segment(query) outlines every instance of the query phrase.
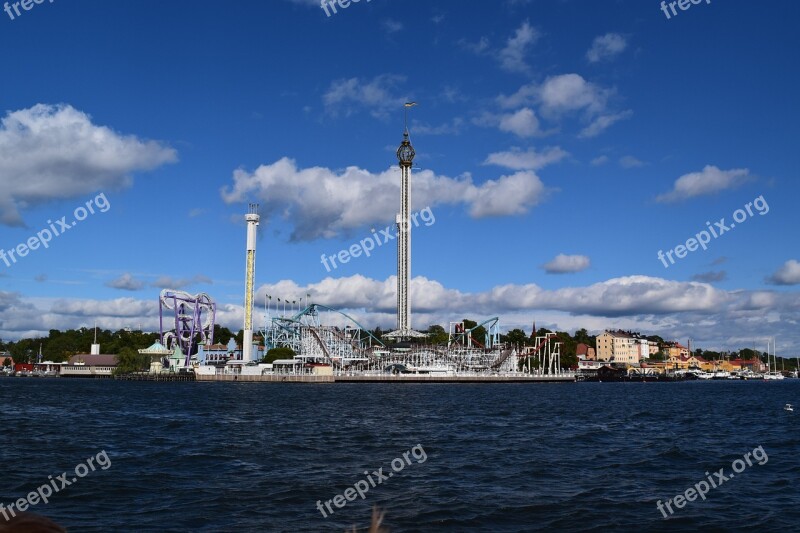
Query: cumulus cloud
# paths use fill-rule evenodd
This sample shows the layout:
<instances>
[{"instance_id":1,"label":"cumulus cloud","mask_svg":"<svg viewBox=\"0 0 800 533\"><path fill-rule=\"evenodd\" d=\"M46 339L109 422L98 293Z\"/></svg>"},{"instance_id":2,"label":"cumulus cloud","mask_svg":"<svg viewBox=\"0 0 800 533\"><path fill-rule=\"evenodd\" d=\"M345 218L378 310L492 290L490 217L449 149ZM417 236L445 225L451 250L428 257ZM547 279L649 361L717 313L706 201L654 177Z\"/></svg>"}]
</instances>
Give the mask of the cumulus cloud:
<instances>
[{"instance_id":1,"label":"cumulus cloud","mask_svg":"<svg viewBox=\"0 0 800 533\"><path fill-rule=\"evenodd\" d=\"M599 113L605 109L610 91L587 81L578 74L565 74L547 78L539 89L539 95L544 111L554 114L583 110L591 114Z\"/></svg>"},{"instance_id":2,"label":"cumulus cloud","mask_svg":"<svg viewBox=\"0 0 800 533\"><path fill-rule=\"evenodd\" d=\"M657 201L666 203L686 200L695 197L714 194L725 190L737 188L743 184L754 179L747 168L741 169L722 170L712 165L706 165L701 172L688 173L678 178L675 182L672 191L659 195Z\"/></svg>"},{"instance_id":3,"label":"cumulus cloud","mask_svg":"<svg viewBox=\"0 0 800 533\"><path fill-rule=\"evenodd\" d=\"M141 140L134 136L120 134L104 126L94 125L90 116L68 105L50 105L38 104L30 108L9 112L0 123L0 188L3 192L0 202L0 224L15 226L25 225L19 210L51 201L77 197L103 189L117 189L132 184L131 173L154 168L178 160L175 150L157 142Z\"/></svg>"},{"instance_id":4,"label":"cumulus cloud","mask_svg":"<svg viewBox=\"0 0 800 533\"><path fill-rule=\"evenodd\" d=\"M625 50L627 46L627 41L622 35L615 33L608 33L604 35L596 37L593 42L591 47L586 54L588 60L593 63L612 58L616 56Z\"/></svg>"},{"instance_id":5,"label":"cumulus cloud","mask_svg":"<svg viewBox=\"0 0 800 533\"><path fill-rule=\"evenodd\" d=\"M407 96L396 93L398 85L405 81L406 77L389 74L382 74L370 80L357 78L341 79L333 81L323 96L323 102L327 113L332 116L349 116L361 110L365 110L375 118L384 119L388 117L391 112L401 108L404 103L409 100Z\"/></svg>"},{"instance_id":6,"label":"cumulus cloud","mask_svg":"<svg viewBox=\"0 0 800 533\"><path fill-rule=\"evenodd\" d=\"M520 72L524 73L528 72L530 68L526 61L526 56L529 49L540 37L540 33L527 22L526 20L515 32L513 36L508 39L504 48L500 50L498 57L501 67L505 70L512 72Z\"/></svg>"},{"instance_id":7,"label":"cumulus cloud","mask_svg":"<svg viewBox=\"0 0 800 533\"><path fill-rule=\"evenodd\" d=\"M337 171L322 167L298 168L294 159L282 158L274 163L260 166L253 173L240 169L233 172L233 186L223 188L221 194L226 203L246 202L259 197L263 214L268 217L282 217L293 225L291 239L297 241L327 238L367 225L387 223L387 213L395 213L399 191L398 170L394 166L377 174L355 167ZM534 171L522 171L476 185L468 173L456 178L437 175L429 169L414 173L414 200L424 199L426 206L434 207L441 204L463 204L473 218L523 214L542 200L547 190ZM414 209L424 207L415 205Z\"/></svg>"},{"instance_id":8,"label":"cumulus cloud","mask_svg":"<svg viewBox=\"0 0 800 533\"><path fill-rule=\"evenodd\" d=\"M540 83L534 82L524 85L511 95L500 94L494 101L503 109L518 109L512 115L518 113L522 109L533 109L536 105L541 116L550 121L560 121L563 117L576 115L585 125L579 133L579 138L589 138L597 136L616 123L632 116L633 112L629 110L618 112L609 109L609 100L615 91L590 82L576 73L550 76Z\"/></svg>"},{"instance_id":9,"label":"cumulus cloud","mask_svg":"<svg viewBox=\"0 0 800 533\"><path fill-rule=\"evenodd\" d=\"M594 166L600 166L604 165L609 162L609 157L605 155L601 155L591 160L591 165Z\"/></svg>"},{"instance_id":10,"label":"cumulus cloud","mask_svg":"<svg viewBox=\"0 0 800 533\"><path fill-rule=\"evenodd\" d=\"M793 259L787 261L773 274L767 278L768 283L778 285L796 285L800 284L800 262Z\"/></svg>"},{"instance_id":11,"label":"cumulus cloud","mask_svg":"<svg viewBox=\"0 0 800 533\"><path fill-rule=\"evenodd\" d=\"M499 123L499 130L509 132L521 137L530 137L539 134L539 122L533 110L529 108L523 108L514 113L501 116Z\"/></svg>"},{"instance_id":12,"label":"cumulus cloud","mask_svg":"<svg viewBox=\"0 0 800 533\"><path fill-rule=\"evenodd\" d=\"M589 257L582 255L574 255L558 254L554 259L543 265L544 270L549 274L559 274L580 272L590 267L590 261Z\"/></svg>"},{"instance_id":13,"label":"cumulus cloud","mask_svg":"<svg viewBox=\"0 0 800 533\"><path fill-rule=\"evenodd\" d=\"M790 346L800 342L800 334L794 326L800 319L800 294L789 291L769 291L719 290L706 283L673 281L647 276L629 276L611 279L589 285L547 290L533 283L499 285L483 292L469 293L450 288L437 281L418 276L412 279L410 290L413 327L424 328L431 324L445 324L454 318L500 316L504 327L529 327L532 319L555 329L570 330L585 327L595 332L611 327L634 329L672 339L691 337L701 345L733 348L751 345L753 332L762 332L766 321L775 327L771 330ZM158 329L158 294L147 300L124 298L109 300L64 300L22 299L17 294L0 291L0 337L6 340L46 334L49 329L64 329L91 326L96 318L102 328L115 329L142 324L146 331ZM343 310L367 326L393 327L395 322L396 280L394 276L381 280L356 275L337 279L329 278L303 286L287 279L258 287L256 301L263 301L265 294L291 298L310 292L313 301ZM238 330L243 316L242 305L218 302L217 315L219 324Z\"/></svg>"},{"instance_id":14,"label":"cumulus cloud","mask_svg":"<svg viewBox=\"0 0 800 533\"><path fill-rule=\"evenodd\" d=\"M141 290L146 284L142 281L135 279L133 275L129 273L125 273L120 276L106 283L105 285L112 288L121 289L119 290L136 291Z\"/></svg>"},{"instance_id":15,"label":"cumulus cloud","mask_svg":"<svg viewBox=\"0 0 800 533\"><path fill-rule=\"evenodd\" d=\"M517 147L512 147L509 151L497 152L489 154L484 164L500 166L514 170L538 170L547 166L558 162L570 154L559 147L554 147L548 148L543 151L538 151L532 147L525 151Z\"/></svg>"}]
</instances>

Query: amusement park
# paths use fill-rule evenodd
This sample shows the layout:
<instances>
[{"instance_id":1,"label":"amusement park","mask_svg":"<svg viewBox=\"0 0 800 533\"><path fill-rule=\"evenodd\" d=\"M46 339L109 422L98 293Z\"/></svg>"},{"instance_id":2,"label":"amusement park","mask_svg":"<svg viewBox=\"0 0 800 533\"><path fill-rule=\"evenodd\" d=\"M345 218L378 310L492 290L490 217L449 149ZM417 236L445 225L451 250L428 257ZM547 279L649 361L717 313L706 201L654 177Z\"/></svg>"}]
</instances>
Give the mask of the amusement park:
<instances>
[{"instance_id":1,"label":"amusement park","mask_svg":"<svg viewBox=\"0 0 800 533\"><path fill-rule=\"evenodd\" d=\"M256 237L260 219L257 204L251 204L245 219L247 224L243 337L240 351L235 345L214 345L216 303L207 293L193 294L175 290L162 290L159 299L160 341L140 353L152 357L151 374L165 370L194 374L197 381L288 381L327 382L424 381L510 382L575 381L575 375L561 368L561 344L553 333L536 336L532 346L523 347L501 342L500 319L495 316L478 323L463 321L449 321L446 342L430 340L427 334L412 329L409 295L411 264L411 227L410 218L411 172L415 152L406 126L402 141L396 153L401 173L399 212L396 217L397 233L397 321L395 330L378 336L345 312L311 301L311 294L298 301L292 300L288 314L285 301L282 309L271 303L271 296L265 295L263 329L254 326L256 247ZM263 355L276 347L292 357L263 362ZM263 345L253 339L257 336L263 340Z\"/></svg>"}]
</instances>

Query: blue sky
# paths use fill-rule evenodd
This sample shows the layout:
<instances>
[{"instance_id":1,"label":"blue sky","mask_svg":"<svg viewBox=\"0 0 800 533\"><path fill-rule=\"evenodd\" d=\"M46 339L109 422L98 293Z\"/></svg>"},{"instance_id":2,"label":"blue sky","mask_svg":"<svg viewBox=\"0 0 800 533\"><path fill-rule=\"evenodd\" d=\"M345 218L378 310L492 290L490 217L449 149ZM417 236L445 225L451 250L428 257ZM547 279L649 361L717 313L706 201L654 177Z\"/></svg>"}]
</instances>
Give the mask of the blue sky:
<instances>
[{"instance_id":1,"label":"blue sky","mask_svg":"<svg viewBox=\"0 0 800 533\"><path fill-rule=\"evenodd\" d=\"M793 27L800 7L790 0L702 2L667 18L656 0L477 1L363 0L327 17L316 0L197 2L100 2L54 0L12 16L0 11L0 45L3 49L0 140L0 248L9 251L102 193L110 205L17 261L0 262L0 338L9 339L70 327L157 327L157 296L162 287L209 293L219 303L221 323L238 331L242 318L245 229L243 219L249 201L262 204L257 271L258 302L265 293L292 299L310 292L314 300L351 312L369 326L394 327L394 241L329 272L320 262L392 223L399 204L399 173L394 152L402 138L404 101L418 101L408 116L416 157L412 180L413 211L429 207L436 221L412 230L412 322L417 329L462 318L500 316L504 328L539 326L571 330L625 327L722 350L763 344L766 337L777 336L778 353L795 354L800 314L797 195L798 39ZM665 268L658 257L724 218L728 226L736 210L760 197L740 224Z\"/></svg>"}]
</instances>

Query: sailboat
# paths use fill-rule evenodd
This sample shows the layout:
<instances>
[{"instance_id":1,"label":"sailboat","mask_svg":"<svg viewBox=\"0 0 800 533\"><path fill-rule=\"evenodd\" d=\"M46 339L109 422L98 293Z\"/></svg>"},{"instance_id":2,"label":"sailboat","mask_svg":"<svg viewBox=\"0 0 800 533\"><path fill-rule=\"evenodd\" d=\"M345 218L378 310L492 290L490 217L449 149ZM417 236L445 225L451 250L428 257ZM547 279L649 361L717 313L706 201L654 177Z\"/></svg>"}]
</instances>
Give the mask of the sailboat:
<instances>
[{"instance_id":1,"label":"sailboat","mask_svg":"<svg viewBox=\"0 0 800 533\"><path fill-rule=\"evenodd\" d=\"M768 339L767 353L768 361L768 372L764 376L764 380L781 380L785 379L784 375L776 370L777 364L776 355L775 340L773 337L772 341L774 365L775 370L770 370L770 357L769 348L770 344Z\"/></svg>"}]
</instances>

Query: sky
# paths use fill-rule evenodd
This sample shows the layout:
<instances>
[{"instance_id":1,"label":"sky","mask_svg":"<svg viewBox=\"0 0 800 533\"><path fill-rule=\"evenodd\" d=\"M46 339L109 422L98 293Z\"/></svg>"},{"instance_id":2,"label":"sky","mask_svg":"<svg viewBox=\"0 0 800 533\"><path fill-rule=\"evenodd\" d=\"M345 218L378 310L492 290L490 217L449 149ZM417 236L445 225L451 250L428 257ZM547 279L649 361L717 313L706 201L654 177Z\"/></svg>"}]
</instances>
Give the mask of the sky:
<instances>
[{"instance_id":1,"label":"sky","mask_svg":"<svg viewBox=\"0 0 800 533\"><path fill-rule=\"evenodd\" d=\"M250 202L260 206L256 278L257 321L263 324L265 295L292 301L304 297L349 313L368 327L395 328L396 252L394 222L399 206L400 174L395 153L404 131L404 102L414 101L406 120L416 154L411 180L412 212L419 214L412 232L411 303L413 327L500 316L501 329L541 327L562 330L630 329L710 349L766 348L767 338L775 337L778 355L800 355L800 269L797 152L799 4L793 0L685 2L685 10L654 0L367 0L323 9L318 0L122 1L53 0L0 12L0 103L0 339L10 340L78 327L158 329L158 293L164 288L209 294L218 304L218 322L236 331L242 328L246 229L244 217Z\"/></svg>"}]
</instances>

